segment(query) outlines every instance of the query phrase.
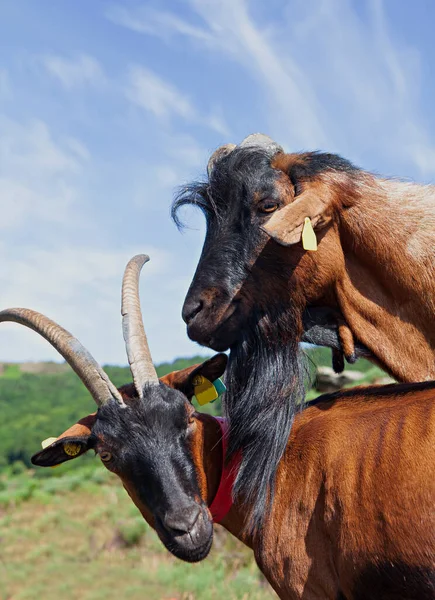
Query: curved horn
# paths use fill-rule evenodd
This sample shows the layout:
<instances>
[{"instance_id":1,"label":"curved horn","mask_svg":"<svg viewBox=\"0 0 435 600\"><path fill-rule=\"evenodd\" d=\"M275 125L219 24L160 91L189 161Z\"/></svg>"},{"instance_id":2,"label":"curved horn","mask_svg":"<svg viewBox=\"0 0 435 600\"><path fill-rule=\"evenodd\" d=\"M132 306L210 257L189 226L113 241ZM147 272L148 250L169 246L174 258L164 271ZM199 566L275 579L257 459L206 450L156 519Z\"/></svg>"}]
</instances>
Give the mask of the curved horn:
<instances>
[{"instance_id":1,"label":"curved horn","mask_svg":"<svg viewBox=\"0 0 435 600\"><path fill-rule=\"evenodd\" d=\"M268 136L260 133L256 133L248 136L241 142L239 146L244 148L249 147L256 148L260 148L264 149L267 153L273 155L277 153L284 152L283 148Z\"/></svg>"},{"instance_id":2,"label":"curved horn","mask_svg":"<svg viewBox=\"0 0 435 600\"><path fill-rule=\"evenodd\" d=\"M12 321L32 329L46 339L64 358L77 374L93 397L98 406L102 406L110 400L115 399L120 405L125 406L122 396L103 370L88 351L84 347L72 334L47 317L33 310L21 308L13 308L0 311L0 322Z\"/></svg>"},{"instance_id":3,"label":"curved horn","mask_svg":"<svg viewBox=\"0 0 435 600\"><path fill-rule=\"evenodd\" d=\"M232 152L236 146L235 144L227 144L220 147L216 150L214 152L211 156L208 162L207 169L208 176L210 176L216 163L220 160L225 156Z\"/></svg>"},{"instance_id":4,"label":"curved horn","mask_svg":"<svg viewBox=\"0 0 435 600\"><path fill-rule=\"evenodd\" d=\"M122 287L122 304L121 309L123 333L129 362L136 390L140 398L143 398L143 391L146 385L157 385L159 381L151 356L143 324L139 295L139 278L142 267L150 258L146 255L137 255L130 260L125 269Z\"/></svg>"}]
</instances>

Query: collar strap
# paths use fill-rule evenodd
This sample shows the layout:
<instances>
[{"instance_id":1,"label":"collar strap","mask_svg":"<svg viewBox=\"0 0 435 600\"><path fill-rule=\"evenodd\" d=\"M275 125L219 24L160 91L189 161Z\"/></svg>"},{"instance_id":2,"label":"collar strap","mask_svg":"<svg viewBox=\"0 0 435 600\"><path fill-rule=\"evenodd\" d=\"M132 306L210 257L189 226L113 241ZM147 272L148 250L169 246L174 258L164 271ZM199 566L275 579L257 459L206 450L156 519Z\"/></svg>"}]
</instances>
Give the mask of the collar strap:
<instances>
[{"instance_id":1,"label":"collar strap","mask_svg":"<svg viewBox=\"0 0 435 600\"><path fill-rule=\"evenodd\" d=\"M235 480L236 479L240 463L240 456L235 456L228 464L226 460L228 441L228 432L229 426L227 420L221 417L214 417L219 424L222 435L222 457L221 476L217 492L212 502L209 507L214 523L220 523L228 513L233 505L232 492Z\"/></svg>"}]
</instances>

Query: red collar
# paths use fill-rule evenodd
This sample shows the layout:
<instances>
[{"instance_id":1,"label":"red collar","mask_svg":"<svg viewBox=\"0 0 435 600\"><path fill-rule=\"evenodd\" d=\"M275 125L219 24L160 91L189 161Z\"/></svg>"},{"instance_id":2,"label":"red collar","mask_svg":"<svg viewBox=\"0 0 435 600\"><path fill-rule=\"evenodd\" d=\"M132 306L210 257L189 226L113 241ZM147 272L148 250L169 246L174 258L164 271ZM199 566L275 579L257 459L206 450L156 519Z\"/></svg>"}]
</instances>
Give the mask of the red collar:
<instances>
[{"instance_id":1,"label":"red collar","mask_svg":"<svg viewBox=\"0 0 435 600\"><path fill-rule=\"evenodd\" d=\"M228 424L227 420L221 417L215 417L219 424L222 434L222 462L221 477L215 497L209 507L214 522L219 523L223 520L233 505L232 492L233 486L237 475L240 459L238 455L227 464L226 459L228 440Z\"/></svg>"}]
</instances>

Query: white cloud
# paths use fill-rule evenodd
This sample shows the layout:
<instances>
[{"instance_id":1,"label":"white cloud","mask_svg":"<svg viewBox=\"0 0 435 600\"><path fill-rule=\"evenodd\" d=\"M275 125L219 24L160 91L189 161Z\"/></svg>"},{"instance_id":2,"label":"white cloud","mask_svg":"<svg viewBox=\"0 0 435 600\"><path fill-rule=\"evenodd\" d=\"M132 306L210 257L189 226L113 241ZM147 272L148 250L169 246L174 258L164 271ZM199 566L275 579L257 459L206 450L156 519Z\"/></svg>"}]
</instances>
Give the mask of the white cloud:
<instances>
[{"instance_id":1,"label":"white cloud","mask_svg":"<svg viewBox=\"0 0 435 600\"><path fill-rule=\"evenodd\" d=\"M81 157L76 155L79 147L84 153L84 146L77 140L67 140L63 148L52 136L45 122L35 120L25 123L20 123L0 116L0 209L2 216L0 223L0 229L7 230L37 221L63 223L67 221L75 222L70 210L76 196L74 181L81 168ZM77 149L74 153L70 150L71 146Z\"/></svg>"},{"instance_id":2,"label":"white cloud","mask_svg":"<svg viewBox=\"0 0 435 600\"><path fill-rule=\"evenodd\" d=\"M177 281L181 258L169 254L165 240L158 247L128 242L128 227L136 214L132 197L124 206L130 215L124 226L119 223L102 234L98 214L91 209L95 199L83 190L89 171L94 171L95 165L86 147L74 138L56 139L46 123L35 120L21 123L2 117L0 121L0 222L0 307L22 306L43 312L76 335L101 363L126 364L126 359L120 323L120 292L123 269L133 255L146 250L152 259L144 268L142 302L148 334L155 361L171 359L174 354L194 354L198 349L187 340L179 312L185 290ZM25 328L11 324L0 324L0 361L31 360L59 360L59 356L44 340ZM148 191L155 175L143 182L143 191ZM161 177L171 176L167 170Z\"/></svg>"},{"instance_id":3,"label":"white cloud","mask_svg":"<svg viewBox=\"0 0 435 600\"><path fill-rule=\"evenodd\" d=\"M160 118L168 118L174 114L187 120L194 120L196 116L196 111L188 98L171 84L165 81L150 70L144 67L132 66L129 71L128 77L130 86L127 91L127 96L131 101Z\"/></svg>"},{"instance_id":4,"label":"white cloud","mask_svg":"<svg viewBox=\"0 0 435 600\"><path fill-rule=\"evenodd\" d=\"M76 87L81 87L86 85L93 86L101 86L105 81L105 77L101 66L96 59L86 54L82 54L70 59L56 55L50 54L42 57L41 60L43 65L50 74L59 80L64 87L69 90Z\"/></svg>"},{"instance_id":5,"label":"white cloud","mask_svg":"<svg viewBox=\"0 0 435 600\"><path fill-rule=\"evenodd\" d=\"M315 99L305 80L302 72L288 55L284 64L279 53L268 41L261 29L249 16L245 2L241 0L203 1L196 2L192 0L190 4L206 24L206 28L199 29L166 12L164 13L140 7L134 10L118 9L117 14L113 8L109 14L114 22L134 30L166 39L176 35L186 36L196 43L202 43L211 50L229 54L233 60L240 62L263 87L276 115L278 109L281 129L291 130L294 144L308 147L327 139L319 120ZM229 135L228 127L218 127L219 133Z\"/></svg>"},{"instance_id":6,"label":"white cloud","mask_svg":"<svg viewBox=\"0 0 435 600\"><path fill-rule=\"evenodd\" d=\"M0 116L0 172L14 173L19 178L44 174L59 174L77 172L80 168L80 164L75 157L54 140L46 123L40 120L33 119L26 123L22 123Z\"/></svg>"},{"instance_id":7,"label":"white cloud","mask_svg":"<svg viewBox=\"0 0 435 600\"><path fill-rule=\"evenodd\" d=\"M198 111L188 96L181 91L171 83L163 79L151 70L142 66L134 65L129 68L128 75L128 83L125 93L127 98L136 105L151 113L158 118L167 121L174 117L178 117L190 123L195 123L224 134L228 133L229 129L221 112L216 111L208 117L202 116Z\"/></svg>"},{"instance_id":8,"label":"white cloud","mask_svg":"<svg viewBox=\"0 0 435 600\"><path fill-rule=\"evenodd\" d=\"M0 281L2 308L18 306L34 309L45 314L73 333L101 362L126 363L126 359L121 329L120 294L122 275L128 260L142 249L132 246L116 250L100 250L90 247L62 245L52 251L30 246L21 248L17 256L12 256L6 245L2 244L0 248ZM150 247L149 252L152 260L143 268L142 283L143 307L148 335L157 359L168 356L168 340L163 329L167 305L161 280L170 268L170 255L160 249ZM34 333L14 324L0 324L0 361L29 360L37 358L59 360L59 355L41 338ZM157 285L163 294L150 293ZM164 337L166 348L159 343Z\"/></svg>"},{"instance_id":9,"label":"white cloud","mask_svg":"<svg viewBox=\"0 0 435 600\"><path fill-rule=\"evenodd\" d=\"M226 56L243 68L257 81L268 104L265 110L268 117L270 133L291 150L321 148L352 155L356 159L361 155L392 157L402 165L411 164L418 168L423 176L435 175L435 148L419 118L418 91L420 86L419 71L419 53L413 48L396 44L386 25L382 0L370 0L365 21L349 0L296 0L275 19L259 22L251 16L247 0L190 0L191 19L182 19L166 11L158 11L145 6L130 9L112 7L108 15L113 22L136 31L161 38L168 43L175 43L180 36L188 39L196 47L201 46L211 52Z\"/></svg>"},{"instance_id":10,"label":"white cloud","mask_svg":"<svg viewBox=\"0 0 435 600\"><path fill-rule=\"evenodd\" d=\"M213 36L203 29L192 25L186 22L170 12L160 11L156 10L149 6L139 6L133 11L119 5L112 5L106 12L106 17L114 23L130 29L135 32L153 35L163 38L171 37L174 33L185 35L201 41L213 42Z\"/></svg>"}]
</instances>

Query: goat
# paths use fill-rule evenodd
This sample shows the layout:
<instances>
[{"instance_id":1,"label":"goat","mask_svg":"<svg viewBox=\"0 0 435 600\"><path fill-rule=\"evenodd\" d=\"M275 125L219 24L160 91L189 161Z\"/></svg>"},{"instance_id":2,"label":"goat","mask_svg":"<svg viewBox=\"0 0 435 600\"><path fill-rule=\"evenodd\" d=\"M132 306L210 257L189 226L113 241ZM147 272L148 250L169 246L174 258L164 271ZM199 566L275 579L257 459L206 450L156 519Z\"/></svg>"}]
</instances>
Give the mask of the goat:
<instances>
[{"instance_id":1,"label":"goat","mask_svg":"<svg viewBox=\"0 0 435 600\"><path fill-rule=\"evenodd\" d=\"M181 559L192 562L206 558L213 541L213 519L252 549L258 565L280 598L288 600L415 600L435 600L435 480L432 475L435 458L435 383L403 384L359 389L322 396L297 413L277 474L274 497L261 526L254 531L246 528L246 516L253 507L245 502L232 502L231 489L241 457L226 461L227 421L196 412L191 404L194 378L200 373L211 379L221 375L226 365L226 355L218 354L203 364L170 374L158 381L152 362L141 319L138 296L138 274L145 257L135 257L127 267L123 291L124 331L134 382L117 390L79 342L56 324L35 312L14 308L0 313L0 320L13 320L31 327L51 342L80 376L99 405L98 411L80 420L31 459L35 465L54 466L94 449L106 468L117 475L146 521L155 529L168 550Z\"/></svg>"},{"instance_id":2,"label":"goat","mask_svg":"<svg viewBox=\"0 0 435 600\"><path fill-rule=\"evenodd\" d=\"M198 477L190 459L191 451L200 454L200 447L194 448L191 442L201 443L192 433L197 429L194 408L187 400L194 395L195 381L199 376L214 382L226 369L227 355L219 354L199 365L171 373L159 380L152 362L142 320L139 302L138 281L141 268L149 259L146 255L139 255L131 259L125 270L122 289L123 330L133 381L118 390L92 356L73 335L45 316L31 309L13 308L0 311L0 322L11 321L31 328L43 337L60 353L81 379L98 406L97 412L84 417L32 458L33 465L52 466L74 459L93 448L105 466L120 477L128 493L150 523L154 526L165 545L176 555L191 561L199 560L209 552L212 538L212 525L205 501L205 480ZM171 443L166 446L163 442L166 436ZM153 507L151 514L146 507Z\"/></svg>"},{"instance_id":3,"label":"goat","mask_svg":"<svg viewBox=\"0 0 435 600\"><path fill-rule=\"evenodd\" d=\"M173 205L173 215L178 224L177 210L187 204L198 206L206 216L207 230L202 253L182 310L189 338L220 352L231 348L225 407L230 423L229 455L242 451L243 458L235 488L236 493L258 498L258 517L263 514L272 489L276 468L284 450L297 405L303 400L305 371L298 344L303 340L328 345L334 349L334 367L339 371L343 366L342 353L351 363L361 354L372 359L397 380L407 382L435 379L435 187L383 179L361 170L338 155L314 152L287 154L269 137L254 133L237 146L231 144L218 149L208 161L208 180L181 189ZM301 238L305 228L313 227L318 243L317 252L305 250Z\"/></svg>"}]
</instances>

